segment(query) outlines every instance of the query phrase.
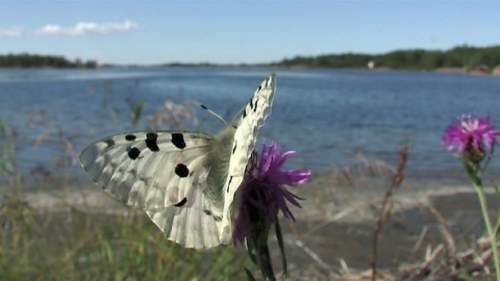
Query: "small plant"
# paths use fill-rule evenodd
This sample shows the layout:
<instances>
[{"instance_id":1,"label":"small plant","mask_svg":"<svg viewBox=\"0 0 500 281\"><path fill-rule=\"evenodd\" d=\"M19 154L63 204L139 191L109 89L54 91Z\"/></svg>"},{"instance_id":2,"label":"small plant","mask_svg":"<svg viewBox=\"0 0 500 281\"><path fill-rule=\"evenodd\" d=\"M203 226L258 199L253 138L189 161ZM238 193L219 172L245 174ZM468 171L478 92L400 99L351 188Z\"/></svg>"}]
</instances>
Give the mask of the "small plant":
<instances>
[{"instance_id":1,"label":"small plant","mask_svg":"<svg viewBox=\"0 0 500 281\"><path fill-rule=\"evenodd\" d=\"M390 218L393 206L392 202L394 193L401 185L404 179L404 171L408 160L409 146L405 144L399 151L399 159L397 168L392 178L391 184L389 188L385 193L382 203L382 207L380 215L375 224L373 233L372 250L371 264L372 274L372 280L375 281L377 277L377 270L378 248L379 238L385 224Z\"/></svg>"},{"instance_id":2,"label":"small plant","mask_svg":"<svg viewBox=\"0 0 500 281\"><path fill-rule=\"evenodd\" d=\"M0 151L0 176L10 177L14 175L16 170L16 163L14 147L14 143L13 141L14 137L12 132L10 128L0 119L0 146L1 144Z\"/></svg>"},{"instance_id":3,"label":"small plant","mask_svg":"<svg viewBox=\"0 0 500 281\"><path fill-rule=\"evenodd\" d=\"M260 269L265 280L276 280L273 270L267 242L270 230L274 223L277 241L281 251L284 277L287 278L287 265L282 234L278 218L278 212L281 211L286 218L294 220L294 216L288 207L287 203L300 207L298 200L301 199L289 191L285 187L303 184L308 181L311 175L311 170L281 170L287 159L296 153L295 151L281 151L275 143L268 146L264 145L260 156L254 153L246 173L244 181L241 186L241 202L233 236L236 244L241 244L245 241L250 258ZM246 270L249 280L255 280L250 271Z\"/></svg>"},{"instance_id":4,"label":"small plant","mask_svg":"<svg viewBox=\"0 0 500 281\"><path fill-rule=\"evenodd\" d=\"M496 130L488 117L482 117L478 118L468 115L460 118L450 125L443 136L443 142L447 147L449 151L457 153L463 164L468 175L472 182L479 199L483 218L488 234L490 241L496 273L496 280L500 281L500 264L498 254L496 233L498 232L498 226L494 229L490 221L482 177L482 173L486 167L493 154L497 138L500 134L500 131Z\"/></svg>"}]
</instances>

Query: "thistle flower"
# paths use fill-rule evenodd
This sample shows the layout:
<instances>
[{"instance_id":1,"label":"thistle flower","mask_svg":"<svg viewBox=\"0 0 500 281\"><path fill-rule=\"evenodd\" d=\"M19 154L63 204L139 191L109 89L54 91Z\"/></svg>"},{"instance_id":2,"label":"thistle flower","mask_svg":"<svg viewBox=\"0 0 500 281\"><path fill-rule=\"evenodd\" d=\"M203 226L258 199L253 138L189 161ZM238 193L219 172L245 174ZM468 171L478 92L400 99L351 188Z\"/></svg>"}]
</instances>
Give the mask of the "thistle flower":
<instances>
[{"instance_id":1,"label":"thistle flower","mask_svg":"<svg viewBox=\"0 0 500 281\"><path fill-rule=\"evenodd\" d=\"M479 164L487 155L491 155L493 152L497 136L500 135L500 131L496 130L488 117L475 118L469 115L463 116L459 119L451 124L443 136L443 143L447 146L449 151L455 151L459 152L463 160L464 166L467 173L472 182L478 197L485 226L490 239L491 250L496 273L496 280L500 281L500 259L497 248L497 234L489 218L486 196L481 174L485 167L481 167Z\"/></svg>"},{"instance_id":2,"label":"thistle flower","mask_svg":"<svg viewBox=\"0 0 500 281\"><path fill-rule=\"evenodd\" d=\"M449 151L454 151L459 153L466 158L475 163L479 163L486 155L492 152L498 135L500 135L500 131L496 130L488 117L482 117L478 118L468 115L464 115L449 126L442 138L443 142L447 147Z\"/></svg>"},{"instance_id":3,"label":"thistle flower","mask_svg":"<svg viewBox=\"0 0 500 281\"><path fill-rule=\"evenodd\" d=\"M293 186L303 184L307 182L311 175L311 171L306 169L300 170L280 170L290 156L296 155L296 151L281 151L275 143L268 146L264 145L260 157L255 157L249 164L244 181L241 187L241 202L233 236L235 243L241 243L257 229L265 229L277 220L278 211L281 211L285 217L294 220L294 216L288 207L287 203L300 207L298 200L303 200L287 190L287 186Z\"/></svg>"}]
</instances>

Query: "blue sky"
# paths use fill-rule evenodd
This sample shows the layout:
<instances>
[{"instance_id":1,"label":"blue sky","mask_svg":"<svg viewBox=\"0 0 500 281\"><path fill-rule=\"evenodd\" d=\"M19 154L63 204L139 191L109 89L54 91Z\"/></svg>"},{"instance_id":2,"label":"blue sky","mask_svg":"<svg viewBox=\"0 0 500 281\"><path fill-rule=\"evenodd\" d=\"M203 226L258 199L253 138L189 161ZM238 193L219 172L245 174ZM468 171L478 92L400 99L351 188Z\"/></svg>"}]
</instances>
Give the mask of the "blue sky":
<instances>
[{"instance_id":1,"label":"blue sky","mask_svg":"<svg viewBox=\"0 0 500 281\"><path fill-rule=\"evenodd\" d=\"M64 55L70 58L96 59L101 62L147 64L180 61L185 62L195 62L206 61L222 63L250 63L274 61L297 55L312 55L328 53L353 52L379 53L402 48L422 48L443 49L464 43L481 46L500 44L500 1L447 1L431 0L409 1L402 0L384 1L369 0L347 1L279 1L275 0L237 1L101 1L12 1L0 0L0 53L23 52Z\"/></svg>"}]
</instances>

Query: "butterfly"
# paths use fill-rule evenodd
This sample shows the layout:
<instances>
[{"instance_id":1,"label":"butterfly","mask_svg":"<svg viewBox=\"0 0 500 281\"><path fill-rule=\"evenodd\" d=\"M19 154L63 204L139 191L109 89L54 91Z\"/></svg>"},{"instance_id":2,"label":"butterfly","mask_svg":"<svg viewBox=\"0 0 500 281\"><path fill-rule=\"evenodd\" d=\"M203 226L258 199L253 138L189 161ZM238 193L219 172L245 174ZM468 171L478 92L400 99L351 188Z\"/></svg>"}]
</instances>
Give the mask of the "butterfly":
<instances>
[{"instance_id":1,"label":"butterfly","mask_svg":"<svg viewBox=\"0 0 500 281\"><path fill-rule=\"evenodd\" d=\"M276 76L272 74L261 82L241 114L215 136L197 132L179 131L157 131L126 133L112 136L98 141L85 148L80 155L81 166L89 174L93 181L114 197L127 205L143 209L149 217L168 239L189 248L203 249L231 243L232 237L232 217L238 189L244 178L247 165L254 150L257 134L270 112L276 88Z\"/></svg>"}]
</instances>

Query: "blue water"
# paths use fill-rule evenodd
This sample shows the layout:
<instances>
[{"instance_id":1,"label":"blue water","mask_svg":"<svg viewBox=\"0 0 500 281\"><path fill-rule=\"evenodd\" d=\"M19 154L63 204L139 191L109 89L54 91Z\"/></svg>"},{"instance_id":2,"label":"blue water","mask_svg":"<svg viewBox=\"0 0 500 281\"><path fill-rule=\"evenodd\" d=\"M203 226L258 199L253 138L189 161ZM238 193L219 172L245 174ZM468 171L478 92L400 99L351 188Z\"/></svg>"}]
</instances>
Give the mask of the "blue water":
<instances>
[{"instance_id":1,"label":"blue water","mask_svg":"<svg viewBox=\"0 0 500 281\"><path fill-rule=\"evenodd\" d=\"M443 131L451 120L464 113L490 115L495 122L500 122L500 78L416 72L376 72L345 70L275 70L278 78L278 91L272 113L260 135L260 142L275 141L300 153L290 164L297 166L309 167L320 173L336 166L344 166L352 163L354 154L360 150L367 157L394 163L397 158L396 152L400 144L411 143L411 151L408 169L409 173L426 170L438 173L460 167L456 159L446 152L440 140ZM56 159L64 154L59 137L65 135L76 153L92 141L115 133L134 130L127 100L145 102L143 116L137 128L148 128L153 113L161 109L165 99L183 103L189 100L204 104L229 119L237 113L247 101L261 80L272 71L268 69L208 68L137 68L131 69L73 70L0 70L0 117L15 130L19 167L26 173L38 166L49 167L56 166ZM201 110L195 109L200 123L182 122L178 125L170 123L169 127L181 127L213 133L223 127L219 121ZM36 118L35 112L45 111L45 116ZM75 168L70 172L80 175L79 169ZM494 160L492 168L499 167ZM42 142L34 144L42 136Z\"/></svg>"}]
</instances>

